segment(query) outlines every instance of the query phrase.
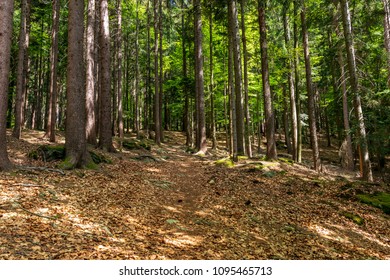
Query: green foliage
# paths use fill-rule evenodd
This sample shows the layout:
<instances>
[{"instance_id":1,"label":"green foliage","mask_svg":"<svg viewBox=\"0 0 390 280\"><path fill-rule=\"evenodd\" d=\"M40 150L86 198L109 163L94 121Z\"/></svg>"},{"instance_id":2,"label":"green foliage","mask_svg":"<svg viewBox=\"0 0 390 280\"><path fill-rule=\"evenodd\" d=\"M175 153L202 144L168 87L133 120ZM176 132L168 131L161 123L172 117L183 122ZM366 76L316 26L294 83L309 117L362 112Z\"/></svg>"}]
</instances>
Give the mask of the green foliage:
<instances>
[{"instance_id":1,"label":"green foliage","mask_svg":"<svg viewBox=\"0 0 390 280\"><path fill-rule=\"evenodd\" d=\"M229 158L225 158L215 161L215 164L219 166L223 166L229 168L235 167L233 166L235 165L233 161L229 156Z\"/></svg>"}]
</instances>

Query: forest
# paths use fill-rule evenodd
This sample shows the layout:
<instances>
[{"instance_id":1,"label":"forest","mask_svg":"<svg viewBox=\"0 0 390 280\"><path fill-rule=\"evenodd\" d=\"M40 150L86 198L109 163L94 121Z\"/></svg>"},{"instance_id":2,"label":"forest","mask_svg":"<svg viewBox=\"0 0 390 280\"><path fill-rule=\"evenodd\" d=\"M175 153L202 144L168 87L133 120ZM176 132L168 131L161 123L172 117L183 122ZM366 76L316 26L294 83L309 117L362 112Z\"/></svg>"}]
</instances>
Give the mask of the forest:
<instances>
[{"instance_id":1,"label":"forest","mask_svg":"<svg viewBox=\"0 0 390 280\"><path fill-rule=\"evenodd\" d=\"M388 0L211 0L207 1L195 0L3 0L0 6L0 259L390 259L390 6Z\"/></svg>"}]
</instances>

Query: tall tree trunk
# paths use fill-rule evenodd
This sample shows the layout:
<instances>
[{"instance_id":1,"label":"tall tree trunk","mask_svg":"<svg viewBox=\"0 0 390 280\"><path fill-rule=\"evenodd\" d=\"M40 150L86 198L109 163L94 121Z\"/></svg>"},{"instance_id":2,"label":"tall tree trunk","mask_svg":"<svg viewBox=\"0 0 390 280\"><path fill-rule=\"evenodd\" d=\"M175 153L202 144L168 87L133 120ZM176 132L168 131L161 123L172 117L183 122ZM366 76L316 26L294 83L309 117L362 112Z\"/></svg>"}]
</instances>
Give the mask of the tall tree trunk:
<instances>
[{"instance_id":1,"label":"tall tree trunk","mask_svg":"<svg viewBox=\"0 0 390 280\"><path fill-rule=\"evenodd\" d=\"M49 102L48 121L46 131L46 136L49 137L50 142L56 142L55 132L55 128L57 112L57 96L58 90L57 83L58 75L57 71L58 67L58 36L59 30L60 8L60 0L53 0L53 12L52 19L53 17L52 36L52 42L50 56L50 79L49 98Z\"/></svg>"},{"instance_id":2,"label":"tall tree trunk","mask_svg":"<svg viewBox=\"0 0 390 280\"><path fill-rule=\"evenodd\" d=\"M27 85L28 58L29 36L30 14L31 0L21 0L21 16L19 38L18 60L17 69L16 93L15 116L15 124L13 132L13 137L18 139L21 137L21 133L24 121L24 113L25 93Z\"/></svg>"},{"instance_id":3,"label":"tall tree trunk","mask_svg":"<svg viewBox=\"0 0 390 280\"><path fill-rule=\"evenodd\" d=\"M247 46L246 29L245 18L246 4L246 0L241 0L241 25L242 35L243 57L243 64L244 70L243 68L244 80L244 100L245 128L245 143L246 153L249 158L253 157L252 156L251 135L251 123L249 103L249 90L248 67L248 57Z\"/></svg>"},{"instance_id":4,"label":"tall tree trunk","mask_svg":"<svg viewBox=\"0 0 390 280\"><path fill-rule=\"evenodd\" d=\"M150 0L147 0L146 12L147 16L147 40L146 44L147 52L146 50L147 60L147 73L146 84L145 103L144 107L145 107L144 113L145 113L145 124L146 134L148 138L149 136L149 131L150 127L149 127L152 114L151 103L151 65L150 67L151 62L151 58L150 54L151 52L150 42L151 40L150 35L151 25Z\"/></svg>"},{"instance_id":5,"label":"tall tree trunk","mask_svg":"<svg viewBox=\"0 0 390 280\"><path fill-rule=\"evenodd\" d=\"M295 0L293 4L294 6L294 22L293 26L294 32L294 74L295 86L297 109L297 131L298 129L297 136L297 162L301 163L302 159L302 133L301 110L300 90L299 85L300 81L299 68L299 51L298 46L299 42L298 37L299 37L298 24L298 1L300 0Z\"/></svg>"},{"instance_id":6,"label":"tall tree trunk","mask_svg":"<svg viewBox=\"0 0 390 280\"><path fill-rule=\"evenodd\" d=\"M387 84L390 89L390 8L389 1L387 0L382 0L384 7L384 39L385 47L387 54L387 67L388 73Z\"/></svg>"},{"instance_id":7,"label":"tall tree trunk","mask_svg":"<svg viewBox=\"0 0 390 280\"><path fill-rule=\"evenodd\" d=\"M238 162L237 147L237 122L236 120L237 116L236 111L235 92L234 87L235 89L234 82L234 78L233 47L232 38L233 37L229 36L228 53L228 92L229 100L230 132L230 142L231 152L233 159L233 161Z\"/></svg>"},{"instance_id":8,"label":"tall tree trunk","mask_svg":"<svg viewBox=\"0 0 390 280\"><path fill-rule=\"evenodd\" d=\"M194 0L194 16L195 50L195 79L196 103L196 116L197 125L196 148L199 153L206 153L207 149L206 135L205 118L205 111L204 88L203 58L202 37L202 21L201 0Z\"/></svg>"},{"instance_id":9,"label":"tall tree trunk","mask_svg":"<svg viewBox=\"0 0 390 280\"><path fill-rule=\"evenodd\" d=\"M261 55L261 61L263 89L264 99L265 119L267 146L266 156L268 160L273 160L277 159L277 153L275 137L275 119L273 106L272 101L272 96L271 92L269 79L268 58L267 47L268 49L267 40L267 31L265 14L266 4L266 0L259 0L258 5L258 15L260 31Z\"/></svg>"},{"instance_id":10,"label":"tall tree trunk","mask_svg":"<svg viewBox=\"0 0 390 280\"><path fill-rule=\"evenodd\" d=\"M70 169L84 166L90 162L90 156L87 150L85 125L86 121L85 116L85 77L82 71L84 62L83 58L84 50L83 46L84 28L84 0L69 0L68 31L68 52L67 75L67 108L65 140L66 160L63 167Z\"/></svg>"},{"instance_id":11,"label":"tall tree trunk","mask_svg":"<svg viewBox=\"0 0 390 280\"><path fill-rule=\"evenodd\" d=\"M285 7L283 11L284 32L285 38L285 42L288 54L288 74L287 72L288 78L289 93L290 107L290 113L292 144L292 157L294 161L298 161L298 155L297 157L298 149L298 127L297 112L296 103L295 86L293 77L294 71L293 59L293 55L291 51L291 47L290 43L291 39L290 32L287 15L288 7Z\"/></svg>"},{"instance_id":12,"label":"tall tree trunk","mask_svg":"<svg viewBox=\"0 0 390 280\"><path fill-rule=\"evenodd\" d=\"M229 5L229 9L228 13L230 32L229 32L232 43L233 56L234 74L234 81L235 103L237 138L237 155L245 155L244 134L244 129L245 131L243 108L242 89L242 79L241 62L240 39L238 23L238 14L236 4L236 0L229 0L228 5Z\"/></svg>"},{"instance_id":13,"label":"tall tree trunk","mask_svg":"<svg viewBox=\"0 0 390 280\"><path fill-rule=\"evenodd\" d=\"M0 48L0 120L0 171L8 170L12 168L12 165L9 159L7 151L6 127L8 90L9 85L10 63L11 54L12 32L13 17L14 5L14 1L0 1Z\"/></svg>"},{"instance_id":14,"label":"tall tree trunk","mask_svg":"<svg viewBox=\"0 0 390 280\"><path fill-rule=\"evenodd\" d=\"M306 82L308 98L309 125L310 129L310 136L312 148L313 159L314 169L318 172L320 172L321 166L318 143L316 123L315 107L315 103L313 87L312 81L311 64L310 60L309 43L308 32L306 22L306 10L304 0L302 0L301 20L302 26L302 32L304 53L306 73Z\"/></svg>"},{"instance_id":15,"label":"tall tree trunk","mask_svg":"<svg viewBox=\"0 0 390 280\"><path fill-rule=\"evenodd\" d=\"M212 16L214 12L210 11L209 20L209 28L210 44L209 49L210 63L209 67L210 77L210 83L209 87L210 97L210 113L211 131L212 145L212 149L216 149L217 147L216 130L215 118L214 91L214 79L213 66L214 68L213 61L213 20ZM211 3L210 7L211 11L213 7Z\"/></svg>"},{"instance_id":16,"label":"tall tree trunk","mask_svg":"<svg viewBox=\"0 0 390 280\"><path fill-rule=\"evenodd\" d=\"M154 103L154 123L155 139L155 143L159 145L161 144L161 123L159 105L159 99L160 101L159 92L159 78L160 80L159 73L159 56L158 25L159 21L158 10L159 0L154 0L153 11L154 9L154 78L155 76L154 83L155 90Z\"/></svg>"},{"instance_id":17,"label":"tall tree trunk","mask_svg":"<svg viewBox=\"0 0 390 280\"><path fill-rule=\"evenodd\" d=\"M117 0L117 29L118 27L117 34L117 63L118 67L117 72L117 87L118 109L118 133L121 144L123 141L124 134L123 111L123 101L122 78L123 73L122 68L123 57L122 40L122 11L121 2L123 1ZM138 34L136 34L137 38L136 39L136 69L138 70L138 38ZM136 70L136 89L138 89L138 72ZM137 18L138 16L138 8L137 10ZM138 0L137 2L137 9L138 7ZM138 27L138 21L137 23L137 29Z\"/></svg>"},{"instance_id":18,"label":"tall tree trunk","mask_svg":"<svg viewBox=\"0 0 390 280\"><path fill-rule=\"evenodd\" d=\"M139 0L137 0L136 3L136 25L135 56L135 117L135 130L137 134L137 138L139 137L140 133L140 115L139 88Z\"/></svg>"},{"instance_id":19,"label":"tall tree trunk","mask_svg":"<svg viewBox=\"0 0 390 280\"><path fill-rule=\"evenodd\" d=\"M99 62L100 70L100 103L99 110L100 108L99 135L99 147L110 152L115 150L112 143L112 133L111 110L112 106L111 101L111 96L110 92L111 84L110 67L111 63L110 56L110 36L109 25L108 2L107 0L101 0L100 5L100 32L99 36L100 54L100 64Z\"/></svg>"},{"instance_id":20,"label":"tall tree trunk","mask_svg":"<svg viewBox=\"0 0 390 280\"><path fill-rule=\"evenodd\" d=\"M353 96L355 116L358 124L358 128L360 160L360 165L361 173L363 180L369 181L373 181L371 166L369 155L364 119L361 102L359 91L359 83L357 75L357 69L356 62L355 51L352 32L351 21L350 13L347 0L340 0L343 25L347 56L351 88Z\"/></svg>"},{"instance_id":21,"label":"tall tree trunk","mask_svg":"<svg viewBox=\"0 0 390 280\"><path fill-rule=\"evenodd\" d=\"M164 136L163 121L163 83L164 79L163 64L163 22L163 8L162 10L163 1L159 0L159 20L158 24L159 42L159 97L158 103L159 111L159 121L160 125L159 129L160 135L160 141L164 143Z\"/></svg>"},{"instance_id":22,"label":"tall tree trunk","mask_svg":"<svg viewBox=\"0 0 390 280\"><path fill-rule=\"evenodd\" d=\"M88 0L87 23L87 30L86 34L87 38L86 45L86 131L87 135L86 135L88 143L95 145L97 144L96 125L95 104L95 98L97 89L96 84L97 80L95 77L95 60L96 56L95 51L95 43L96 11L96 4L95 0Z\"/></svg>"},{"instance_id":23,"label":"tall tree trunk","mask_svg":"<svg viewBox=\"0 0 390 280\"><path fill-rule=\"evenodd\" d=\"M345 159L341 162L343 167L349 170L354 170L353 150L352 145L351 131L349 121L349 114L348 101L346 81L344 66L344 61L343 56L341 50L338 50L338 59L340 68L341 78L342 105L343 105L342 112L343 110L343 118L345 137L344 144L343 142L345 153Z\"/></svg>"},{"instance_id":24,"label":"tall tree trunk","mask_svg":"<svg viewBox=\"0 0 390 280\"><path fill-rule=\"evenodd\" d=\"M186 146L192 146L192 137L190 115L190 107L189 109L190 103L190 93L188 88L187 65L187 57L186 44L187 36L186 27L185 23L184 0L181 1L182 16L181 14L182 34L182 57L183 55L182 61L183 81L184 79L183 86L183 90L185 102L184 107L184 116L183 127L186 134Z\"/></svg>"}]
</instances>

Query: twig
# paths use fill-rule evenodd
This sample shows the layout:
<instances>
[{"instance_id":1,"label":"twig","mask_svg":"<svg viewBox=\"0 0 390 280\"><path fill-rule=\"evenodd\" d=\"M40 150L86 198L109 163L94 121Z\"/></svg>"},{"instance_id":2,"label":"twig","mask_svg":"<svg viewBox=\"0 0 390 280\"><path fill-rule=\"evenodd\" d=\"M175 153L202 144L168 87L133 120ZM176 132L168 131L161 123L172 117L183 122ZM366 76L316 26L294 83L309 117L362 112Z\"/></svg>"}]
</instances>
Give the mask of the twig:
<instances>
[{"instance_id":1,"label":"twig","mask_svg":"<svg viewBox=\"0 0 390 280\"><path fill-rule=\"evenodd\" d=\"M12 185L14 186L29 187L45 187L42 185L33 184L23 183L17 183Z\"/></svg>"},{"instance_id":2,"label":"twig","mask_svg":"<svg viewBox=\"0 0 390 280\"><path fill-rule=\"evenodd\" d=\"M21 206L21 204L17 203L15 203L19 206L16 208L18 208L32 215L34 215L39 217L48 219L53 220L57 220L57 218L53 217L46 216L35 213L28 210Z\"/></svg>"},{"instance_id":3,"label":"twig","mask_svg":"<svg viewBox=\"0 0 390 280\"><path fill-rule=\"evenodd\" d=\"M60 173L61 175L65 175L65 172L64 171L60 169L56 169L44 167L33 167L27 166L29 167L24 166L20 166L19 168L18 166L18 169L25 170L32 170L47 171Z\"/></svg>"}]
</instances>

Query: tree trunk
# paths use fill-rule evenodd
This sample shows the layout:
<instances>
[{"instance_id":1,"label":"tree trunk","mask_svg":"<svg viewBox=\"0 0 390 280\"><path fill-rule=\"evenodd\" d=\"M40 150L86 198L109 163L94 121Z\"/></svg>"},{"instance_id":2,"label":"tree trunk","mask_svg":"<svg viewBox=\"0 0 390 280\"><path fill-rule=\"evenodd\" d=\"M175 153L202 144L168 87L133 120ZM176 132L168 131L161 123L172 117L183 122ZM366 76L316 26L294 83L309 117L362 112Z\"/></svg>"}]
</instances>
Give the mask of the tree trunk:
<instances>
[{"instance_id":1,"label":"tree trunk","mask_svg":"<svg viewBox=\"0 0 390 280\"><path fill-rule=\"evenodd\" d=\"M25 94L27 85L28 59L29 36L30 14L31 0L21 0L21 17L19 37L18 61L17 68L16 94L15 115L15 124L13 132L13 137L18 139L21 137L21 133L24 121L24 114Z\"/></svg>"},{"instance_id":2,"label":"tree trunk","mask_svg":"<svg viewBox=\"0 0 390 280\"><path fill-rule=\"evenodd\" d=\"M154 104L154 123L155 139L155 143L160 146L161 142L161 131L160 133L161 127L160 110L159 102L160 104L159 89L160 89L159 84L159 57L158 24L159 22L158 17L158 10L159 0L154 0L153 11L154 9L154 74L155 78L154 85L155 89Z\"/></svg>"},{"instance_id":3,"label":"tree trunk","mask_svg":"<svg viewBox=\"0 0 390 280\"><path fill-rule=\"evenodd\" d=\"M246 153L249 158L253 157L252 156L251 133L251 123L249 103L249 90L248 67L248 57L247 46L246 29L245 18L246 4L246 0L241 0L241 25L242 35L243 57L243 64L244 70L243 68L244 80L244 100L245 128L245 143Z\"/></svg>"},{"instance_id":4,"label":"tree trunk","mask_svg":"<svg viewBox=\"0 0 390 280\"><path fill-rule=\"evenodd\" d=\"M381 0L383 1L384 9L384 39L385 47L387 55L387 73L388 71L387 84L390 89L390 10L389 1L387 0Z\"/></svg>"},{"instance_id":5,"label":"tree trunk","mask_svg":"<svg viewBox=\"0 0 390 280\"><path fill-rule=\"evenodd\" d=\"M267 45L267 31L265 14L266 2L265 0L259 0L258 5L259 21L260 33L261 55L261 61L263 89L264 98L265 120L267 144L266 158L269 160L273 160L277 159L277 153L275 137L275 119L273 106L272 101L272 96L270 86L269 77Z\"/></svg>"},{"instance_id":6,"label":"tree trunk","mask_svg":"<svg viewBox=\"0 0 390 280\"><path fill-rule=\"evenodd\" d=\"M210 115L211 131L212 145L212 149L216 149L217 147L216 130L215 120L214 91L214 81L213 66L214 68L213 61L213 26L212 11L211 12L210 10L209 21L209 28L210 44L209 49L210 63L209 67L210 75L210 83L209 87L210 97ZM210 7L212 9L212 3Z\"/></svg>"},{"instance_id":7,"label":"tree trunk","mask_svg":"<svg viewBox=\"0 0 390 280\"><path fill-rule=\"evenodd\" d=\"M197 125L196 148L198 152L204 154L207 150L206 134L205 119L205 111L204 88L203 58L202 36L201 0L194 0L194 15L195 49L195 81L196 103L196 116Z\"/></svg>"},{"instance_id":8,"label":"tree trunk","mask_svg":"<svg viewBox=\"0 0 390 280\"><path fill-rule=\"evenodd\" d=\"M12 165L8 157L7 149L6 128L8 90L9 82L10 67L12 32L13 17L14 5L14 1L0 1L0 73L0 145L0 171L5 171L11 169Z\"/></svg>"},{"instance_id":9,"label":"tree trunk","mask_svg":"<svg viewBox=\"0 0 390 280\"><path fill-rule=\"evenodd\" d=\"M111 78L110 67L111 63L110 56L110 36L109 25L108 2L107 0L101 0L100 5L100 32L99 36L100 54L100 64L99 62L100 70L100 103L99 110L100 108L99 135L99 147L110 152L115 150L112 143L112 133L111 110L112 107L111 102L111 96L110 92L111 86Z\"/></svg>"},{"instance_id":10,"label":"tree trunk","mask_svg":"<svg viewBox=\"0 0 390 280\"><path fill-rule=\"evenodd\" d=\"M88 3L87 19L86 46L86 131L86 135L88 143L95 145L97 144L96 125L95 104L95 98L97 89L96 84L97 80L95 77L95 38L96 16L96 5L95 0L89 0Z\"/></svg>"},{"instance_id":11,"label":"tree trunk","mask_svg":"<svg viewBox=\"0 0 390 280\"><path fill-rule=\"evenodd\" d=\"M121 1L119 0L117 2L117 29L118 27L117 34L117 63L118 67L117 72L117 87L118 109L118 133L121 144L123 141L124 134L123 113L123 101L122 78L122 73L123 75L122 66L123 57L122 42L122 14ZM136 69L138 70L138 38L138 34L136 34ZM138 72L136 70L136 89L138 89ZM138 15L138 8L137 10L137 17ZM138 21L137 26L138 28ZM138 0L137 3L138 6Z\"/></svg>"},{"instance_id":12,"label":"tree trunk","mask_svg":"<svg viewBox=\"0 0 390 280\"><path fill-rule=\"evenodd\" d=\"M234 81L235 103L236 122L237 148L237 155L245 155L244 140L244 130L245 130L243 109L242 88L242 79L241 62L240 39L238 23L238 15L236 5L236 0L229 0L229 9L228 13L230 32L229 32L232 43L233 56L234 74Z\"/></svg>"},{"instance_id":13,"label":"tree trunk","mask_svg":"<svg viewBox=\"0 0 390 280\"><path fill-rule=\"evenodd\" d=\"M369 157L368 145L366 136L366 132L361 102L359 91L359 86L357 74L357 70L355 52L352 31L351 23L351 19L347 0L340 0L343 24L345 42L346 46L349 73L351 88L353 96L354 104L354 108L356 120L358 124L358 128L360 160L360 165L361 173L363 180L369 181L373 181L373 179L371 167L371 163Z\"/></svg>"},{"instance_id":14,"label":"tree trunk","mask_svg":"<svg viewBox=\"0 0 390 280\"><path fill-rule=\"evenodd\" d=\"M163 23L162 25L163 17L163 12L162 7L163 3L162 0L159 0L159 19L158 23L159 43L159 95L158 105L159 109L158 111L159 113L159 120L160 128L159 126L160 137L160 141L164 143L164 139L163 118L163 82L164 78L163 65Z\"/></svg>"},{"instance_id":15,"label":"tree trunk","mask_svg":"<svg viewBox=\"0 0 390 280\"><path fill-rule=\"evenodd\" d=\"M290 31L288 23L287 12L288 8L286 7L283 12L284 31L285 37L285 42L288 54L288 74L287 72L288 78L289 93L290 105L290 117L291 125L292 147L292 157L294 161L298 161L298 155L297 157L298 149L298 125L297 112L296 103L295 86L293 76L294 72L293 59L293 55L291 52L291 47L290 42L291 40L290 35Z\"/></svg>"},{"instance_id":16,"label":"tree trunk","mask_svg":"<svg viewBox=\"0 0 390 280\"><path fill-rule=\"evenodd\" d=\"M90 162L90 157L87 151L86 141L85 118L85 77L83 73L80 69L83 69L83 57L84 51L83 47L84 27L84 0L69 0L68 31L68 52L67 75L67 102L65 139L66 159L64 167L70 169L84 166Z\"/></svg>"},{"instance_id":17,"label":"tree trunk","mask_svg":"<svg viewBox=\"0 0 390 280\"><path fill-rule=\"evenodd\" d=\"M135 119L135 130L138 138L140 134L140 115L139 88L139 0L137 0L136 3L136 28L135 49L135 113L134 117Z\"/></svg>"},{"instance_id":18,"label":"tree trunk","mask_svg":"<svg viewBox=\"0 0 390 280\"><path fill-rule=\"evenodd\" d=\"M313 87L312 81L311 64L310 60L309 43L308 32L306 22L306 10L304 0L302 0L301 20L302 26L302 32L303 42L304 54L306 73L306 82L308 98L309 125L310 129L310 136L312 148L313 160L314 169L318 172L320 172L321 168L317 135L316 121L315 108L315 103Z\"/></svg>"},{"instance_id":19,"label":"tree trunk","mask_svg":"<svg viewBox=\"0 0 390 280\"><path fill-rule=\"evenodd\" d=\"M294 74L295 86L297 109L297 154L297 161L299 164L302 160L302 131L301 112L300 87L299 86L300 81L299 70L299 51L298 47L299 42L298 37L299 37L298 24L298 0L294 1L294 22L293 26L294 32Z\"/></svg>"},{"instance_id":20,"label":"tree trunk","mask_svg":"<svg viewBox=\"0 0 390 280\"><path fill-rule=\"evenodd\" d=\"M56 142L55 130L57 107L57 96L58 90L57 83L58 75L57 71L58 67L58 36L59 30L60 8L60 0L53 0L53 14L52 39L52 43L50 55L50 78L49 99L48 121L46 131L46 136L49 137L50 142Z\"/></svg>"}]
</instances>

